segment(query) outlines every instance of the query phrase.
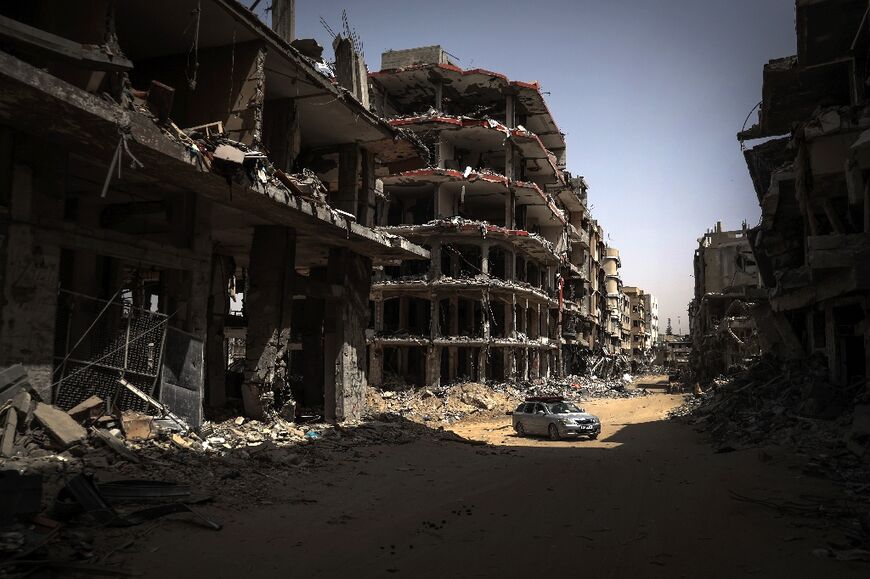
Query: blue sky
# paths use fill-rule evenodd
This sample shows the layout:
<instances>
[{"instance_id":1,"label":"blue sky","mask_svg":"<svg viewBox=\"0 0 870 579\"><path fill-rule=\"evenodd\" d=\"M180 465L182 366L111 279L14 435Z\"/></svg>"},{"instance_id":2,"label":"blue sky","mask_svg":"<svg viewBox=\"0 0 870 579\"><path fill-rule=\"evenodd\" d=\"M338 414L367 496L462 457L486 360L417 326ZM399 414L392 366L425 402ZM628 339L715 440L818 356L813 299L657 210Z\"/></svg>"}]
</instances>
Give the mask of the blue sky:
<instances>
[{"instance_id":1,"label":"blue sky","mask_svg":"<svg viewBox=\"0 0 870 579\"><path fill-rule=\"evenodd\" d=\"M686 310L693 291L692 258L698 237L720 220L725 228L739 228L743 220L756 224L760 213L736 136L751 108L760 100L762 66L769 60L795 53L794 0L538 0L534 2L379 0L297 0L297 37L318 39L331 55L331 38L319 21L322 16L336 32L341 29L342 9L362 39L369 70L379 70L382 51L437 44L458 58L463 68L479 67L503 73L513 80L540 81L553 115L567 139L569 171L585 176L590 184L590 205L613 246L620 248L624 284L640 286L658 296L663 331L667 316L672 318L674 330L689 331Z\"/></svg>"}]
</instances>

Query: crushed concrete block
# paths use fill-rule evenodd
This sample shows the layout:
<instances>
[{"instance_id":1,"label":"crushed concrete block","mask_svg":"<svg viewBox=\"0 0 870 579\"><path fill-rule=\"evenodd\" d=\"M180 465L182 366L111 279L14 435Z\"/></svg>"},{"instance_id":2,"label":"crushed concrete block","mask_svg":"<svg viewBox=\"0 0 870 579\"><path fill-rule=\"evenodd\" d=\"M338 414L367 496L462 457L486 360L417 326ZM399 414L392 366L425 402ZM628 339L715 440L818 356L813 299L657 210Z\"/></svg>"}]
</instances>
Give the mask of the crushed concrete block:
<instances>
[{"instance_id":1,"label":"crushed concrete block","mask_svg":"<svg viewBox=\"0 0 870 579\"><path fill-rule=\"evenodd\" d=\"M66 412L76 420L80 422L90 418L98 418L103 414L104 402L100 397L94 395L88 398L71 409Z\"/></svg>"},{"instance_id":2,"label":"crushed concrete block","mask_svg":"<svg viewBox=\"0 0 870 579\"><path fill-rule=\"evenodd\" d=\"M213 158L232 163L243 164L245 157L245 152L238 148L226 144L222 144L217 146L213 154Z\"/></svg>"},{"instance_id":3,"label":"crushed concrete block","mask_svg":"<svg viewBox=\"0 0 870 579\"><path fill-rule=\"evenodd\" d=\"M70 415L54 406L39 402L36 406L34 413L34 417L63 449L84 441L87 437L87 431L73 419Z\"/></svg>"}]
</instances>

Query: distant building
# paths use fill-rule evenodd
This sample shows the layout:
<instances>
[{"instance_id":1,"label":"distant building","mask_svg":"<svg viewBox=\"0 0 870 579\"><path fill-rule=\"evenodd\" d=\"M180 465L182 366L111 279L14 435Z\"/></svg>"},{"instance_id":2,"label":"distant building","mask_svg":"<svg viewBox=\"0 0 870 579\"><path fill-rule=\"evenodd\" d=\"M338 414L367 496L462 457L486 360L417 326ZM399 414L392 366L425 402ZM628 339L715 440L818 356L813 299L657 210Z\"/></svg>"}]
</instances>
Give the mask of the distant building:
<instances>
[{"instance_id":1,"label":"distant building","mask_svg":"<svg viewBox=\"0 0 870 579\"><path fill-rule=\"evenodd\" d=\"M646 321L646 329L650 337L650 342L649 346L651 349L655 347L659 340L659 327L658 304L657 298L652 293L644 293L644 301Z\"/></svg>"}]
</instances>

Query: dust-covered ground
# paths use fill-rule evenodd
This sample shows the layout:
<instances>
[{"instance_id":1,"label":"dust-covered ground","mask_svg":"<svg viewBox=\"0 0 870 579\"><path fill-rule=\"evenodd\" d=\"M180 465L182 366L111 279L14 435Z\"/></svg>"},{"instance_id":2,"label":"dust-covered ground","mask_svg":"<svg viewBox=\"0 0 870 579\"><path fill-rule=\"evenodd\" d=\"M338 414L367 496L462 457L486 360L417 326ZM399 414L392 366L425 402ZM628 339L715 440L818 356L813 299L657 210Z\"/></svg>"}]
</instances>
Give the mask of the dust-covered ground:
<instances>
[{"instance_id":1,"label":"dust-covered ground","mask_svg":"<svg viewBox=\"0 0 870 579\"><path fill-rule=\"evenodd\" d=\"M825 506L837 504L840 490L827 482L791 471L787 454L757 448L719 454L686 424L666 419L667 412L682 403L683 396L666 394L655 379L640 380L652 386L647 397L584 400L583 407L601 417L603 429L598 441L519 438L513 432L503 406L480 410L449 426L471 445L432 429L433 436L409 437L405 443L337 449L321 455L318 468L286 467L234 491L258 497L243 509L232 508L232 499L201 507L205 514L224 523L222 532L207 531L183 516L132 530L99 532L94 539L112 555L103 558L150 577L508 577L561 575L607 577L868 577L868 563L833 560L828 549L844 545L842 522Z\"/></svg>"}]
</instances>

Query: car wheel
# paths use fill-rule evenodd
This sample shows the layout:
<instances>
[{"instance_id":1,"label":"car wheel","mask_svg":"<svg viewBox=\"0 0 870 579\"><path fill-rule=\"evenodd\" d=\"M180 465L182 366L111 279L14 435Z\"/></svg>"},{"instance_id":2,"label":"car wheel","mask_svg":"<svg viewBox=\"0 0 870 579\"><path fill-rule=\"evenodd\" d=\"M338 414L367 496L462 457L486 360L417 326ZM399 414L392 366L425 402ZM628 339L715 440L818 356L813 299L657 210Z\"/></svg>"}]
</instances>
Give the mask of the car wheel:
<instances>
[{"instance_id":1,"label":"car wheel","mask_svg":"<svg viewBox=\"0 0 870 579\"><path fill-rule=\"evenodd\" d=\"M515 429L517 436L523 437L526 434L525 429L522 423L521 422L517 422Z\"/></svg>"},{"instance_id":2,"label":"car wheel","mask_svg":"<svg viewBox=\"0 0 870 579\"><path fill-rule=\"evenodd\" d=\"M591 434L590 437L591 440L595 440L597 439L599 435L598 433L593 433L595 434Z\"/></svg>"},{"instance_id":3,"label":"car wheel","mask_svg":"<svg viewBox=\"0 0 870 579\"><path fill-rule=\"evenodd\" d=\"M561 437L558 430L557 426L554 424L550 424L548 429L549 433L550 440L560 440Z\"/></svg>"}]
</instances>

